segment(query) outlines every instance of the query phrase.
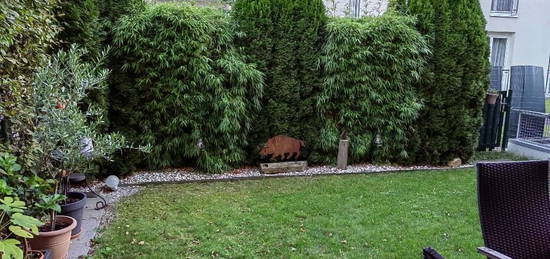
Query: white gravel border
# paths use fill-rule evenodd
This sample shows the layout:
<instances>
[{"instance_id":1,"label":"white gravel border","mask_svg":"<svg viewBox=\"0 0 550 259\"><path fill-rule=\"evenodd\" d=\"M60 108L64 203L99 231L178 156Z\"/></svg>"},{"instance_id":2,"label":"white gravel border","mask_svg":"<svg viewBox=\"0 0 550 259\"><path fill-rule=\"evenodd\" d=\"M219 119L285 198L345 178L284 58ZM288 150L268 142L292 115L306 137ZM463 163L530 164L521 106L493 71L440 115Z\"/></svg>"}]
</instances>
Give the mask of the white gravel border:
<instances>
[{"instance_id":1,"label":"white gravel border","mask_svg":"<svg viewBox=\"0 0 550 259\"><path fill-rule=\"evenodd\" d=\"M97 181L89 184L92 189L98 194L102 196L106 200L108 205L114 204L118 202L125 197L131 196L139 192L144 186L122 186L117 189L117 191L107 191L109 192L103 190L104 182ZM83 192L85 193L89 192L89 189L85 187L71 187L71 191L79 192Z\"/></svg>"},{"instance_id":2,"label":"white gravel border","mask_svg":"<svg viewBox=\"0 0 550 259\"><path fill-rule=\"evenodd\" d=\"M280 177L289 176L305 176L350 174L387 172L404 171L455 169L450 167L418 166L399 166L383 165L362 164L349 166L346 170L340 170L333 166L318 166L310 167L306 170L301 172L293 172L274 174L262 174L259 168L247 168L237 169L221 174L203 174L189 168L177 169L168 169L160 171L141 171L134 174L121 180L121 185L125 186L142 185L158 183L169 183L171 182L178 183L202 181L231 180L258 178ZM471 168L473 165L463 165L456 168Z\"/></svg>"}]
</instances>

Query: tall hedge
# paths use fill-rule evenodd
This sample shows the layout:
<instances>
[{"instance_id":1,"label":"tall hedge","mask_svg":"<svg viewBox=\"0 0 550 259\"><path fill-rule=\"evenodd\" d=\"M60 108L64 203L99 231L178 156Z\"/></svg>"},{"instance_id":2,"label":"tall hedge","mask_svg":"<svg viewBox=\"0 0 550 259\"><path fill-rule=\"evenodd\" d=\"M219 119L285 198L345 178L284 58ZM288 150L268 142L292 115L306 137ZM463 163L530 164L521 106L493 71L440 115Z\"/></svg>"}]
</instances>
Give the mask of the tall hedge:
<instances>
[{"instance_id":1,"label":"tall hedge","mask_svg":"<svg viewBox=\"0 0 550 259\"><path fill-rule=\"evenodd\" d=\"M98 0L62 0L60 8L57 12L57 19L60 25L61 30L57 37L59 41L60 49L68 50L72 44L77 44L81 47L86 49L89 56L93 57L98 55L102 48L101 41L100 8L98 4Z\"/></svg>"},{"instance_id":2,"label":"tall hedge","mask_svg":"<svg viewBox=\"0 0 550 259\"><path fill-rule=\"evenodd\" d=\"M423 74L421 82L416 86L418 93L423 99L425 104L416 123L415 131L410 133L414 140L409 148L410 152L413 156L411 161L417 163L443 164L455 158L460 158L464 161L471 159L478 136L478 131L481 124L481 116L484 96L488 87L489 61L488 39L485 29L485 20L478 0L411 0L399 2L395 5L403 11L416 16L418 20L417 27L419 31L428 37L433 54L429 61L429 69Z\"/></svg>"},{"instance_id":3,"label":"tall hedge","mask_svg":"<svg viewBox=\"0 0 550 259\"><path fill-rule=\"evenodd\" d=\"M326 43L322 51L321 64L323 71L323 85L316 102L323 123L317 144L314 160L324 162L334 162L338 148L339 138L350 138L350 158L352 162L375 161L397 161L408 157L405 148L408 141L407 134L418 114L421 104L412 86L420 77L429 51L426 41L423 36L414 29L414 20L408 17L387 14L380 17L368 17L359 19L343 18L332 19L327 26L327 36Z\"/></svg>"},{"instance_id":4,"label":"tall hedge","mask_svg":"<svg viewBox=\"0 0 550 259\"><path fill-rule=\"evenodd\" d=\"M237 0L234 5L232 13L240 32L244 35L236 40L237 45L243 48L245 53L249 55L249 61L254 63L265 75L265 82L266 86L260 114L254 122L254 126L251 136L251 156L252 158L267 139L276 135L286 135L305 140L306 144L312 142L315 138L319 124L314 107L314 96L320 87L320 72L318 68L318 61L324 38L324 32L327 18L322 0Z\"/></svg>"},{"instance_id":5,"label":"tall hedge","mask_svg":"<svg viewBox=\"0 0 550 259\"><path fill-rule=\"evenodd\" d=\"M147 167L158 168L191 165L208 172L220 172L245 159L244 147L247 143L246 136L251 126L253 113L258 110L263 87L262 74L251 65L246 63L233 46L233 30L229 17L219 11L213 9L171 4L160 4L145 8L143 12L121 18L114 30L114 59L125 65L113 71L116 77L126 79L115 83L111 88L112 124L114 129L123 133L137 144L151 144L153 151L146 156Z\"/></svg>"},{"instance_id":6,"label":"tall hedge","mask_svg":"<svg viewBox=\"0 0 550 259\"><path fill-rule=\"evenodd\" d=\"M35 69L41 65L51 47L55 42L55 36L59 30L55 20L55 11L58 6L58 0L1 0L0 5L0 131L0 152L8 150L8 151L21 157L23 162L31 166L38 151L33 143L30 133L33 125L33 115L30 103L31 97L31 85Z\"/></svg>"}]
</instances>

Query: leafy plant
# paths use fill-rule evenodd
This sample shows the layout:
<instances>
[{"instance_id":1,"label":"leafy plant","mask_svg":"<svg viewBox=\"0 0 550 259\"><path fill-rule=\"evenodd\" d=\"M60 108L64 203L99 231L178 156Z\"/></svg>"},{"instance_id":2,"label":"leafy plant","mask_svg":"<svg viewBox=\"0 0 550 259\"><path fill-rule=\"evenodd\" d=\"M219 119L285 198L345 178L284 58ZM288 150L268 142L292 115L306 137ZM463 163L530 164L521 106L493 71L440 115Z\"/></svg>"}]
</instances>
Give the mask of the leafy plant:
<instances>
[{"instance_id":1,"label":"leafy plant","mask_svg":"<svg viewBox=\"0 0 550 259\"><path fill-rule=\"evenodd\" d=\"M58 0L35 0L31 1L11 0L1 0L0 5L0 111L0 126L2 133L0 133L0 152L9 152L21 158L25 166L29 167L33 165L39 152L30 133L33 128L33 117L31 89L35 69L39 67L53 44L58 30L54 15L55 11L58 6Z\"/></svg>"},{"instance_id":2,"label":"leafy plant","mask_svg":"<svg viewBox=\"0 0 550 259\"><path fill-rule=\"evenodd\" d=\"M26 208L24 202L10 196L0 199L0 230L1 228L0 237L0 255L4 258L17 258L15 259L23 258L24 253L21 242L16 238L25 239L31 238L38 234L38 226L42 225L42 222L35 218L22 214Z\"/></svg>"},{"instance_id":3,"label":"leafy plant","mask_svg":"<svg viewBox=\"0 0 550 259\"><path fill-rule=\"evenodd\" d=\"M234 35L230 19L222 11L208 8L199 8L182 4L157 4L140 13L122 18L115 29L114 56L123 66L114 69L114 77L118 79L113 82L110 99L113 128L123 133L131 140L144 145L152 144L152 152L146 158L146 167L157 168L192 165L206 172L221 172L246 159L244 148L247 143L247 134L252 124L252 116L259 107L263 88L262 74L251 65L244 62L242 57L233 46ZM129 158L119 163L129 164Z\"/></svg>"},{"instance_id":4,"label":"leafy plant","mask_svg":"<svg viewBox=\"0 0 550 259\"><path fill-rule=\"evenodd\" d=\"M25 214L38 218L44 216L43 212L39 205L46 196L54 190L53 188L55 181L52 179L46 180L30 172L22 172L21 167L17 162L15 156L7 153L0 153L0 197L15 197L28 205L25 210Z\"/></svg>"},{"instance_id":5,"label":"leafy plant","mask_svg":"<svg viewBox=\"0 0 550 259\"><path fill-rule=\"evenodd\" d=\"M407 134L422 105L411 85L418 80L425 64L425 57L430 53L426 41L414 28L414 20L408 17L387 14L380 17L366 17L361 19L343 18L332 19L327 26L327 39L322 52L321 65L323 72L323 86L316 100L323 123L318 139L313 159L322 162L333 162L337 152L339 139L350 139L350 157L353 162L370 161L395 161L408 157L405 149L407 141Z\"/></svg>"}]
</instances>

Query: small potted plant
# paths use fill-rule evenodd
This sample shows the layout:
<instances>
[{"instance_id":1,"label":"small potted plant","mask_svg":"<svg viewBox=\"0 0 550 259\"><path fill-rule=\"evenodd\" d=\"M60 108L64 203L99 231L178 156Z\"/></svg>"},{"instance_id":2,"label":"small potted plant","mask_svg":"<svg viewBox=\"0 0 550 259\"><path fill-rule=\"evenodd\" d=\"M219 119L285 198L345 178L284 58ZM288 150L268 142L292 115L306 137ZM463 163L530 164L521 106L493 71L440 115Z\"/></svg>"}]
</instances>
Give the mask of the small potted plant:
<instances>
[{"instance_id":1,"label":"small potted plant","mask_svg":"<svg viewBox=\"0 0 550 259\"><path fill-rule=\"evenodd\" d=\"M496 104L497 98L498 100L499 95L498 91L494 89L489 89L487 94L486 97L486 103L492 105Z\"/></svg>"}]
</instances>

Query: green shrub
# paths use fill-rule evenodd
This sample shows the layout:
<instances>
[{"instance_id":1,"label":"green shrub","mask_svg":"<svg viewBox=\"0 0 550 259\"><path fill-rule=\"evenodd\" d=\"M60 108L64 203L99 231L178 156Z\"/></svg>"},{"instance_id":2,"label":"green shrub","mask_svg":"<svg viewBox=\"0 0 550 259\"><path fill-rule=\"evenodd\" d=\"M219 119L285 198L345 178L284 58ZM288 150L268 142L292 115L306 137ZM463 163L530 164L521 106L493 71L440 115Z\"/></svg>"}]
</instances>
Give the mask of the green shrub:
<instances>
[{"instance_id":1,"label":"green shrub","mask_svg":"<svg viewBox=\"0 0 550 259\"><path fill-rule=\"evenodd\" d=\"M286 135L305 140L306 144L312 142L316 137L319 124L314 107L314 96L320 87L320 72L318 68L318 61L324 38L324 31L327 18L322 0L236 0L233 9L233 16L243 37L238 38L237 43L250 57L250 62L255 63L264 74L266 87L260 114L255 121L253 131L250 137L252 156L257 156L257 151L267 139L276 135Z\"/></svg>"},{"instance_id":2,"label":"green shrub","mask_svg":"<svg viewBox=\"0 0 550 259\"><path fill-rule=\"evenodd\" d=\"M183 5L160 4L148 7L141 13L122 18L115 29L114 40L115 45L114 58L125 65L112 71L118 79L111 89L112 121L113 128L120 131L139 144L152 144L152 152L147 157L147 166L155 168L161 168L173 166L194 165L207 172L220 172L245 159L244 147L247 143L247 134L251 125L254 112L258 109L263 87L262 74L252 66L243 62L243 58L233 47L233 33L230 19L220 11L207 8L199 8Z\"/></svg>"},{"instance_id":3,"label":"green shrub","mask_svg":"<svg viewBox=\"0 0 550 259\"><path fill-rule=\"evenodd\" d=\"M7 151L21 158L25 166L29 166L35 161L38 151L33 143L31 135L33 116L30 103L31 95L31 84L35 69L40 66L42 61L53 44L58 30L55 20L54 10L58 7L58 0L1 0L0 5L0 123L2 127L4 138L0 144L0 152Z\"/></svg>"},{"instance_id":4,"label":"green shrub","mask_svg":"<svg viewBox=\"0 0 550 259\"><path fill-rule=\"evenodd\" d=\"M407 157L405 150L407 139L407 132L417 115L421 105L411 85L418 79L425 63L425 57L429 52L426 41L414 28L414 20L407 17L386 14L380 17L373 18L369 17L360 19L342 18L331 19L327 27L327 40L322 52L321 63L324 72L322 89L317 98L317 106L323 119L323 124L314 155L314 160L324 162L332 162L336 157L339 139L349 137L350 141L350 158L352 162L397 160Z\"/></svg>"},{"instance_id":5,"label":"green shrub","mask_svg":"<svg viewBox=\"0 0 550 259\"><path fill-rule=\"evenodd\" d=\"M455 158L460 158L464 161L468 161L473 154L480 126L484 95L488 87L489 61L488 57L489 51L484 17L478 1L424 0L409 0L406 5L403 0L397 8L416 16L418 20L417 27L419 31L428 37L433 54L429 60L429 69L423 74L420 83L416 85L417 92L423 99L425 104L415 125L415 130L410 132L412 140L408 152L413 155L411 161L417 163L443 164Z\"/></svg>"},{"instance_id":6,"label":"green shrub","mask_svg":"<svg viewBox=\"0 0 550 259\"><path fill-rule=\"evenodd\" d=\"M63 0L61 3L61 7L57 14L57 19L61 27L61 30L57 37L58 39L60 48L65 50L69 49L72 44L77 44L81 47L86 49L89 56L94 57L98 55L102 49L101 44L100 21L100 11L97 0Z\"/></svg>"},{"instance_id":7,"label":"green shrub","mask_svg":"<svg viewBox=\"0 0 550 259\"><path fill-rule=\"evenodd\" d=\"M72 44L78 44L78 46L86 50L86 54L83 58L87 61L95 60L100 55L102 50L107 47L102 45L103 41L103 36L100 15L100 10L98 0L62 0L60 9L57 13L57 19L60 25L61 30L57 37L60 49L65 51L69 49ZM108 88L101 89L90 89L81 105L83 110L87 110L89 106L94 106L101 107L101 111L105 112L101 115L104 119L102 127L106 131L108 123L108 99L107 92Z\"/></svg>"}]
</instances>

